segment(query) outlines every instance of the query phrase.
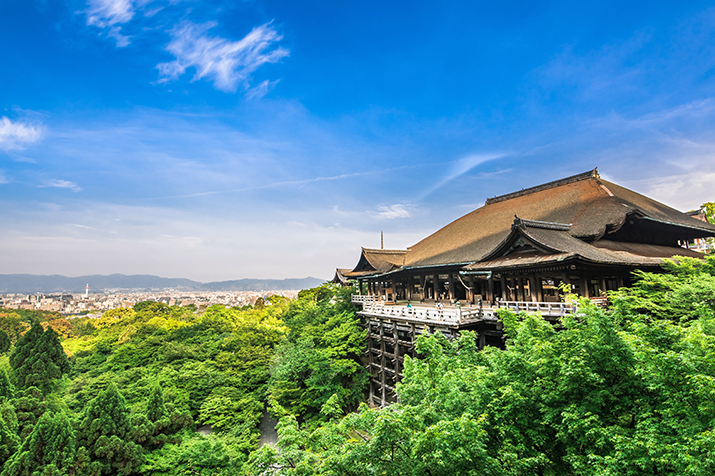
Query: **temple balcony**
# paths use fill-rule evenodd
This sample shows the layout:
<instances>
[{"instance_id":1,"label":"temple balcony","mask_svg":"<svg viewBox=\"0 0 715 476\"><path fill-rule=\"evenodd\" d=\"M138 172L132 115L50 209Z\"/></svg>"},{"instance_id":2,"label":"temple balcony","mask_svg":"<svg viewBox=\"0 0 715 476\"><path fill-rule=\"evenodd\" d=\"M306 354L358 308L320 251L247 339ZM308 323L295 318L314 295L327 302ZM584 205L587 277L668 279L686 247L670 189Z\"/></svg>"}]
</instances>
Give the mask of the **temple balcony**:
<instances>
[{"instance_id":1,"label":"temple balcony","mask_svg":"<svg viewBox=\"0 0 715 476\"><path fill-rule=\"evenodd\" d=\"M366 317L396 319L425 324L445 324L453 326L461 326L479 322L498 321L497 309L506 309L516 312L533 312L538 313L545 317L559 317L576 311L576 307L573 303L553 302L538 302L498 301L496 305L491 307L485 307L481 305L465 306L450 303L442 304L443 308L438 308L436 304L429 304L417 302L411 303L404 301L393 302L379 300L375 296L361 295L353 295L351 299L352 303L361 305L362 309L359 314Z\"/></svg>"}]
</instances>

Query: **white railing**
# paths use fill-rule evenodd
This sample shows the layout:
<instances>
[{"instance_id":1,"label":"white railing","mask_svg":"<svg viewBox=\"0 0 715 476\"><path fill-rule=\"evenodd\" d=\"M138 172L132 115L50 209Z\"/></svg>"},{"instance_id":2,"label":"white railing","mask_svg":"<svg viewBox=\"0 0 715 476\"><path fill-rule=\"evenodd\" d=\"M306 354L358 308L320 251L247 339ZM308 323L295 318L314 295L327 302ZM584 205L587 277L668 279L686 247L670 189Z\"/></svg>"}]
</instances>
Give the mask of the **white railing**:
<instances>
[{"instance_id":1,"label":"white railing","mask_svg":"<svg viewBox=\"0 0 715 476\"><path fill-rule=\"evenodd\" d=\"M484 309L480 306L468 307L450 306L442 309L420 305L415 306L399 305L388 302L381 301L378 296L360 295L352 295L351 302L363 304L361 314L379 317L409 319L457 324L471 322L479 320L496 320L497 316L494 309ZM556 317L576 312L577 308L575 304L571 303L556 302L552 303L542 302L497 301L497 308L518 312L522 311L539 313L544 316Z\"/></svg>"},{"instance_id":2,"label":"white railing","mask_svg":"<svg viewBox=\"0 0 715 476\"><path fill-rule=\"evenodd\" d=\"M537 312L546 316L562 316L569 313L574 313L577 309L574 303L555 302L551 303L545 302L531 302L509 301L498 301L496 307L517 312L523 311L530 312Z\"/></svg>"},{"instance_id":3,"label":"white railing","mask_svg":"<svg viewBox=\"0 0 715 476\"><path fill-rule=\"evenodd\" d=\"M377 301L377 297L376 296L368 295L351 295L351 302L354 303L371 303Z\"/></svg>"},{"instance_id":4,"label":"white railing","mask_svg":"<svg viewBox=\"0 0 715 476\"><path fill-rule=\"evenodd\" d=\"M437 321L451 323L459 323L461 319L456 308L441 309L426 307L412 307L393 305L386 305L379 303L369 304L367 303L363 306L362 313L375 316L391 318L395 318L412 319L428 321Z\"/></svg>"},{"instance_id":5,"label":"white railing","mask_svg":"<svg viewBox=\"0 0 715 476\"><path fill-rule=\"evenodd\" d=\"M425 321L430 321L457 324L471 321L484 319L489 320L497 320L495 314L489 310L484 310L480 307L449 307L440 309L436 307L398 305L388 304L378 300L363 300L364 296L353 296L352 302L359 302L363 304L361 314L388 318L411 319ZM356 297L361 299L356 301Z\"/></svg>"}]
</instances>

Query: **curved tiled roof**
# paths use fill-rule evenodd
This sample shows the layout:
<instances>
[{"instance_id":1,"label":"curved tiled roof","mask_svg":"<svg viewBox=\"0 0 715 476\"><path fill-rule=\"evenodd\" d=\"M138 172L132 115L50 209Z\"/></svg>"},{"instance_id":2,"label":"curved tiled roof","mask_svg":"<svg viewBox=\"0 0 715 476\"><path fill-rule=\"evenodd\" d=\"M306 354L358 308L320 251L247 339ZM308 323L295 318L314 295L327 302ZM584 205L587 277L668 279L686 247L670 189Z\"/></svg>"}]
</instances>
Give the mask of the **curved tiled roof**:
<instances>
[{"instance_id":1,"label":"curved tiled roof","mask_svg":"<svg viewBox=\"0 0 715 476\"><path fill-rule=\"evenodd\" d=\"M658 267L664 258L670 258L676 255L696 257L701 257L701 254L683 248L633 243L612 242L604 240L590 244L575 237L568 233L568 225L521 220L517 218L507 238L482 261L466 266L465 270L487 270L542 265L574 259L595 263L644 267ZM515 243L520 235L538 247L541 251L520 252L510 253L510 245Z\"/></svg>"},{"instance_id":2,"label":"curved tiled roof","mask_svg":"<svg viewBox=\"0 0 715 476\"><path fill-rule=\"evenodd\" d=\"M715 236L715 226L695 219L654 200L602 179L595 168L593 171L488 200L484 206L454 221L411 247L405 256L405 267L430 266L476 262L484 258L508 236L515 214L523 219L572 225L569 233L574 237L587 240L598 239L610 231L620 229L630 214L636 214L645 218L689 228L704 236Z\"/></svg>"},{"instance_id":3,"label":"curved tiled roof","mask_svg":"<svg viewBox=\"0 0 715 476\"><path fill-rule=\"evenodd\" d=\"M404 265L404 260L407 250L395 250L362 248L362 252L359 262L352 271L356 273L358 272L373 271L380 273L384 273L400 267Z\"/></svg>"}]
</instances>

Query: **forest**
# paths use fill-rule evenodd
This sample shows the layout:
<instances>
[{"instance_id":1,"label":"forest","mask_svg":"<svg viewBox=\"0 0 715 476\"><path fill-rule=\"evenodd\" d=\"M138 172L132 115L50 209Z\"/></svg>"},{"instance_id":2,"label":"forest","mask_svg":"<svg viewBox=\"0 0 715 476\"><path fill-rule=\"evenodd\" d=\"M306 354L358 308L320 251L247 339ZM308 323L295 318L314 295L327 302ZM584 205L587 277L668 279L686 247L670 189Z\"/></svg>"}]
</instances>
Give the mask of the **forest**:
<instances>
[{"instance_id":1,"label":"forest","mask_svg":"<svg viewBox=\"0 0 715 476\"><path fill-rule=\"evenodd\" d=\"M248 475L715 475L715 256L703 261L685 258L666 262L662 274L636 272L634 286L610 293L608 309L578 298L580 311L554 325L533 314L500 313L507 337L505 349L487 348L478 352L474 333L465 332L453 342L438 334L420 336L417 342L418 359L405 358L404 380L397 386L400 401L382 409L364 405L367 375L362 363L366 334L349 299L352 290L328 284L301 292L294 301L274 296L251 307L198 309L146 301L127 309L108 310L99 318L64 318L52 313L0 309L0 475ZM278 444L259 446L259 422L267 414L278 420Z\"/></svg>"}]
</instances>

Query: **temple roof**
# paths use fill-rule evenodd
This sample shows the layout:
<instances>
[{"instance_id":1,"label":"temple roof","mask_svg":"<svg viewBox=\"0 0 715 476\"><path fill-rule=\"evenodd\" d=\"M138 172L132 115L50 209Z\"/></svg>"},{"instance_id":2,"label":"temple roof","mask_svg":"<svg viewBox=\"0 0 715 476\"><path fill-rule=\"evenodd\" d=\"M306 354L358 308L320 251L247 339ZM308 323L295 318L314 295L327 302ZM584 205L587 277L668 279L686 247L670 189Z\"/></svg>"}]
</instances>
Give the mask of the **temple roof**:
<instances>
[{"instance_id":1,"label":"temple roof","mask_svg":"<svg viewBox=\"0 0 715 476\"><path fill-rule=\"evenodd\" d=\"M347 276L356 277L358 272L360 275L375 274L381 274L403 266L404 260L407 250L370 249L366 248L362 248L362 252L358 263L351 273L346 273Z\"/></svg>"},{"instance_id":2,"label":"temple roof","mask_svg":"<svg viewBox=\"0 0 715 476\"><path fill-rule=\"evenodd\" d=\"M647 267L655 267L660 265L663 258L669 258L675 255L697 257L701 257L701 254L683 248L633 243L612 242L604 240L590 244L569 234L570 226L566 224L538 222L516 218L509 234L502 243L481 261L464 267L468 271L477 271L552 264L576 259L586 262L602 264Z\"/></svg>"},{"instance_id":3,"label":"temple roof","mask_svg":"<svg viewBox=\"0 0 715 476\"><path fill-rule=\"evenodd\" d=\"M607 237L608 233L618 231L630 216L667 226L682 234L681 238L715 236L715 226L695 219L656 201L602 179L596 169L589 172L499 197L488 199L484 206L454 221L411 247L405 257L405 267L430 266L480 261L486 256L509 235L514 216L529 220L571 225L569 235L582 240L592 241Z\"/></svg>"},{"instance_id":4,"label":"temple roof","mask_svg":"<svg viewBox=\"0 0 715 476\"><path fill-rule=\"evenodd\" d=\"M516 231L536 244L540 244L542 251L538 256L519 255L518 260L538 262L549 259L560 260L577 257L586 261L634 266L658 265L663 258L675 255L702 256L677 246L677 241L715 236L715 225L701 221L649 198L603 179L595 169L588 172L486 200L485 205L447 225L406 250L363 249L357 266L344 276L356 277L387 273L407 268L467 265L472 269L482 269L488 260L501 260L497 252ZM518 215L518 224L513 220Z\"/></svg>"}]
</instances>

